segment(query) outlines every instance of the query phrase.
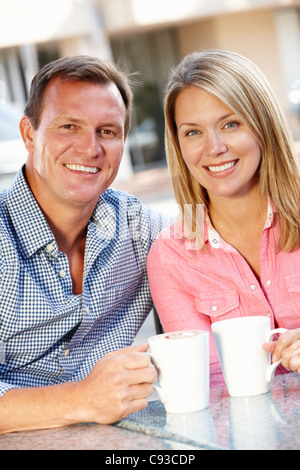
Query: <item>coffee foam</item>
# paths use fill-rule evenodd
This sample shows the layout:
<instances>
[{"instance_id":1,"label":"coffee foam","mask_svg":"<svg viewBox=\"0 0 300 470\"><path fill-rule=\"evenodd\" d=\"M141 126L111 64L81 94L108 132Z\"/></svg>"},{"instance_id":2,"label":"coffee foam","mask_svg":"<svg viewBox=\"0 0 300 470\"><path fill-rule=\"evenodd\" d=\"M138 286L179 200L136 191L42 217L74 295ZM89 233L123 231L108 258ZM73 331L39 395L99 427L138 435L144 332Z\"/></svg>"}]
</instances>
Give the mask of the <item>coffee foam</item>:
<instances>
[{"instance_id":1,"label":"coffee foam","mask_svg":"<svg viewBox=\"0 0 300 470\"><path fill-rule=\"evenodd\" d=\"M177 331L179 332L174 332L162 334L156 336L151 339L156 340L176 340L185 339L191 337L196 336L204 332L200 331Z\"/></svg>"}]
</instances>

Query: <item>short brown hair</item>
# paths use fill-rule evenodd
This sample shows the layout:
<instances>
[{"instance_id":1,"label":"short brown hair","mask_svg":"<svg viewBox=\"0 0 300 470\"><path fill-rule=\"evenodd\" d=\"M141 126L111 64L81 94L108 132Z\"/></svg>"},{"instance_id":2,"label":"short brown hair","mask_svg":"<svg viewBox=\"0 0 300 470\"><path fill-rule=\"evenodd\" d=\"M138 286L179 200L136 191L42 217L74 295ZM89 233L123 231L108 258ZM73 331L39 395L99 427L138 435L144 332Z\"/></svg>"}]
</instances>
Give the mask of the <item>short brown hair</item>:
<instances>
[{"instance_id":1,"label":"short brown hair","mask_svg":"<svg viewBox=\"0 0 300 470\"><path fill-rule=\"evenodd\" d=\"M41 114L43 107L43 101L46 89L51 80L57 78L64 80L72 80L105 85L113 82L119 90L126 108L126 116L124 129L126 135L128 134L131 120L132 100L133 97L128 74L120 70L118 67L111 63L92 56L83 55L64 57L50 63L43 67L35 76L32 81L30 92L27 104L25 108L25 114L30 120L35 130L39 127Z\"/></svg>"}]
</instances>

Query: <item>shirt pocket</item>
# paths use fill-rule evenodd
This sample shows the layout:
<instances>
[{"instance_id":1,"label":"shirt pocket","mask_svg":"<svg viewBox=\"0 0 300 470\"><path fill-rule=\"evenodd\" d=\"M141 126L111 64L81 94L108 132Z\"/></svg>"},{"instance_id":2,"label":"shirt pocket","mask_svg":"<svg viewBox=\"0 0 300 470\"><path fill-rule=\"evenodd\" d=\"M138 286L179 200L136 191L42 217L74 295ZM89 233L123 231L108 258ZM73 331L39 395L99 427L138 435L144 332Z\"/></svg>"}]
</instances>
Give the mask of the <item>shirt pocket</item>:
<instances>
[{"instance_id":1,"label":"shirt pocket","mask_svg":"<svg viewBox=\"0 0 300 470\"><path fill-rule=\"evenodd\" d=\"M221 320L229 318L233 318L241 315L239 308L240 306L240 300L237 291L232 290L230 291L224 291L216 293L207 292L199 294L195 301L196 308L199 313L206 315L210 317L212 322Z\"/></svg>"},{"instance_id":2,"label":"shirt pocket","mask_svg":"<svg viewBox=\"0 0 300 470\"><path fill-rule=\"evenodd\" d=\"M291 306L296 314L299 316L300 314L300 274L296 274L289 276L285 277L285 279Z\"/></svg>"}]
</instances>

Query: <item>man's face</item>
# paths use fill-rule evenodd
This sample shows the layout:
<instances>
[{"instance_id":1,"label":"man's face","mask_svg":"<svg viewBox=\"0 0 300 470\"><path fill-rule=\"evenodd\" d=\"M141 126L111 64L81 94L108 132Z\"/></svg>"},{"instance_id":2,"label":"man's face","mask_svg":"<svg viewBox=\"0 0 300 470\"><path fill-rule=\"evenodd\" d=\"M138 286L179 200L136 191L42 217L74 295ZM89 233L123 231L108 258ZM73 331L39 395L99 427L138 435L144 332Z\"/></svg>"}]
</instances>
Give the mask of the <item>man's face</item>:
<instances>
[{"instance_id":1,"label":"man's face","mask_svg":"<svg viewBox=\"0 0 300 470\"><path fill-rule=\"evenodd\" d=\"M120 93L115 84L104 85L73 81L64 81L55 78L48 86L45 92L41 117L38 129L34 130L26 116L21 123L21 130L26 147L29 153L26 168L26 173L29 184L38 201L43 200L43 207L47 212L47 204L63 208L68 205L93 209L100 195L109 187L116 177L123 152L125 139L124 132L124 126L126 113L125 106Z\"/></svg>"}]
</instances>

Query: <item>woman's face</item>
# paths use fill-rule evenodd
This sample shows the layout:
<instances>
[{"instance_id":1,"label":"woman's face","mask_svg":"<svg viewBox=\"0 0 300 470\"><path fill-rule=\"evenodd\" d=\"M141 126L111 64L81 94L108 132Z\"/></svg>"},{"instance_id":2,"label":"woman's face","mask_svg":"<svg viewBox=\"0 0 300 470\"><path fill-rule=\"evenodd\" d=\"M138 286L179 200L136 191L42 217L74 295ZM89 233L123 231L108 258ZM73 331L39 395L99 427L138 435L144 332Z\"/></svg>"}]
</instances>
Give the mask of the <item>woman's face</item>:
<instances>
[{"instance_id":1,"label":"woman's face","mask_svg":"<svg viewBox=\"0 0 300 470\"><path fill-rule=\"evenodd\" d=\"M258 169L261 158L261 151L258 143L250 131L233 111L214 96L196 86L191 86L181 91L177 98L175 106L175 119L180 147L183 158L192 175L207 190L210 200L214 197L238 197L246 194L258 184Z\"/></svg>"}]
</instances>

